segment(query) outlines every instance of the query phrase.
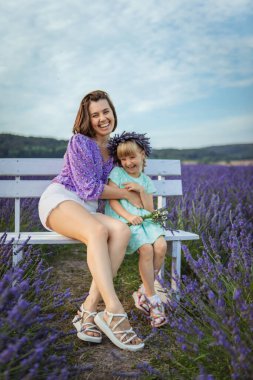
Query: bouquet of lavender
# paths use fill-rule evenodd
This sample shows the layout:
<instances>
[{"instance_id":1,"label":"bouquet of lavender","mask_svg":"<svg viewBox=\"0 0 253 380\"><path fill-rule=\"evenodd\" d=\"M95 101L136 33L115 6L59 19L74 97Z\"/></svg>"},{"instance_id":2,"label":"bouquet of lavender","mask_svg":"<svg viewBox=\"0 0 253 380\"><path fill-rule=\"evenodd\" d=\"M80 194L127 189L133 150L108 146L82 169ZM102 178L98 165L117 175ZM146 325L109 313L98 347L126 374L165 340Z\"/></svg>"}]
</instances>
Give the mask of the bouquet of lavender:
<instances>
[{"instance_id":1,"label":"bouquet of lavender","mask_svg":"<svg viewBox=\"0 0 253 380\"><path fill-rule=\"evenodd\" d=\"M173 226L170 220L168 219L169 211L168 209L164 207L164 208L157 209L152 212L149 213L149 214L142 216L141 216L143 220L150 219L155 223L157 223L161 225L165 230L170 230L173 234ZM129 226L133 225L129 222L126 224Z\"/></svg>"}]
</instances>

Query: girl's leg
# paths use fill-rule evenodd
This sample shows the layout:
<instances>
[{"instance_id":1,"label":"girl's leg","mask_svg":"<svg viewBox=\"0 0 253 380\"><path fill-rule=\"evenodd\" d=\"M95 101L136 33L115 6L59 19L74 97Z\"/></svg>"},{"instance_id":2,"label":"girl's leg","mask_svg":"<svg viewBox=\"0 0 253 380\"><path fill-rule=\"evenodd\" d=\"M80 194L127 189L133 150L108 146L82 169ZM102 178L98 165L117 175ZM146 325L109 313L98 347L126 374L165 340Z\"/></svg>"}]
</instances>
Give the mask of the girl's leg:
<instances>
[{"instance_id":1,"label":"girl's leg","mask_svg":"<svg viewBox=\"0 0 253 380\"><path fill-rule=\"evenodd\" d=\"M145 289L145 293L147 297L151 297L155 294L154 283L154 268L153 264L154 258L154 253L153 246L150 244L145 244L139 248L139 272Z\"/></svg>"},{"instance_id":2,"label":"girl's leg","mask_svg":"<svg viewBox=\"0 0 253 380\"><path fill-rule=\"evenodd\" d=\"M160 236L155 242L153 246L154 250L154 271L155 275L158 274L161 268L164 261L167 250L167 244L165 238L162 236Z\"/></svg>"},{"instance_id":3,"label":"girl's leg","mask_svg":"<svg viewBox=\"0 0 253 380\"><path fill-rule=\"evenodd\" d=\"M64 201L53 210L48 218L48 226L53 230L61 234L81 241L87 245L87 262L91 273L97 287L105 303L107 311L114 313L124 313L123 307L116 294L113 283L113 272L108 248L109 230L105 222L103 224L80 205L72 201ZM124 320L121 324L122 330L130 327L128 320ZM138 344L141 340L136 337L128 344ZM89 311L95 311L97 306L95 303L96 299L91 310Z\"/></svg>"},{"instance_id":4,"label":"girl's leg","mask_svg":"<svg viewBox=\"0 0 253 380\"><path fill-rule=\"evenodd\" d=\"M151 321L151 325L154 327L159 327L166 323L166 317L164 312L164 308L161 301L160 297L155 293L154 282L154 247L150 244L146 244L139 248L139 269L145 291L145 296L143 293L143 289L139 291L139 295L138 300L139 306L146 311L148 310L150 315ZM148 304L145 303L145 299L148 300Z\"/></svg>"}]
</instances>

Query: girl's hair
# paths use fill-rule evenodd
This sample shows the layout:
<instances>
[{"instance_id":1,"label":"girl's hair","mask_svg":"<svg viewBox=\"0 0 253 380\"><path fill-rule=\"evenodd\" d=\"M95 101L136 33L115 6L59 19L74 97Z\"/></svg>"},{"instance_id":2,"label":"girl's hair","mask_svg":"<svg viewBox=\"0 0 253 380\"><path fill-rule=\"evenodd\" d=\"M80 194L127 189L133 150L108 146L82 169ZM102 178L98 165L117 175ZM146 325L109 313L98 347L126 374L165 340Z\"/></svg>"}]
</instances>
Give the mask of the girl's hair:
<instances>
[{"instance_id":1,"label":"girl's hair","mask_svg":"<svg viewBox=\"0 0 253 380\"><path fill-rule=\"evenodd\" d=\"M146 166L146 157L144 149L143 149L133 140L127 140L129 141L122 142L118 145L117 150L117 160L119 165L121 166L121 159L128 156L135 155L137 153L144 152L143 161L142 171L144 171L144 167Z\"/></svg>"},{"instance_id":2,"label":"girl's hair","mask_svg":"<svg viewBox=\"0 0 253 380\"><path fill-rule=\"evenodd\" d=\"M95 135L94 131L91 125L89 113L89 108L90 104L92 101L96 102L102 99L103 99L107 100L109 105L112 110L114 116L115 122L114 128L113 131L116 129L117 125L117 116L115 108L109 96L106 92L99 90L98 90L88 93L82 100L77 114L73 128L73 134L80 133L89 137L94 137Z\"/></svg>"}]
</instances>

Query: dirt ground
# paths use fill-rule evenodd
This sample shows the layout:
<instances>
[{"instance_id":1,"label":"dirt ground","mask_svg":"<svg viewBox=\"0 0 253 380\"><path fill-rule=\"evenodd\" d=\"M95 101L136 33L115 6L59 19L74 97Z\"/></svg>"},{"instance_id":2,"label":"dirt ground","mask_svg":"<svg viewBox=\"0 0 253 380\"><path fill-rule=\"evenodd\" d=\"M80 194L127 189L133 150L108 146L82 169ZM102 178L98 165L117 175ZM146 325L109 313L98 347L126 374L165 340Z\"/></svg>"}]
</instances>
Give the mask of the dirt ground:
<instances>
[{"instance_id":1,"label":"dirt ground","mask_svg":"<svg viewBox=\"0 0 253 380\"><path fill-rule=\"evenodd\" d=\"M146 377L140 376L140 370L136 369L136 365L149 362L150 353L153 348L148 342L143 350L135 353L121 350L112 344L107 337L103 335L103 339L101 344L94 344L81 341L74 334L74 346L77 350L81 349L82 353L77 355L75 362L84 365L84 371L78 376L78 380L89 379L95 380L100 379L124 379L128 378L135 379L143 379ZM72 247L70 255L57 255L57 259L55 259L50 264L53 268L53 276L59 280L60 288L62 290L69 288L74 298L79 298L88 291L91 278L87 267L85 255L81 253L80 249ZM129 313L134 307L134 303L130 294L126 297L119 294L126 311ZM70 319L66 321L66 331L72 328L71 321L77 308L71 304L67 306L70 314ZM151 330L144 319L143 320L143 326L146 331L141 332L146 336ZM140 312L138 324L144 318ZM103 304L98 307L103 311Z\"/></svg>"}]
</instances>

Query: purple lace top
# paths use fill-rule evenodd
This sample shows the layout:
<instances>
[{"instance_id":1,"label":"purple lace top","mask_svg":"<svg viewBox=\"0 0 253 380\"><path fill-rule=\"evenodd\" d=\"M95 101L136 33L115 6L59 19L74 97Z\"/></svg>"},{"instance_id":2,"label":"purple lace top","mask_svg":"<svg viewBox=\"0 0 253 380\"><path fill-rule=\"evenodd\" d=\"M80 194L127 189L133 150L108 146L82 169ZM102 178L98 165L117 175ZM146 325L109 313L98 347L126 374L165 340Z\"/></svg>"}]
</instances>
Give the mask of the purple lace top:
<instances>
[{"instance_id":1,"label":"purple lace top","mask_svg":"<svg viewBox=\"0 0 253 380\"><path fill-rule=\"evenodd\" d=\"M64 165L60 173L52 181L64 185L69 190L76 192L81 199L88 200L97 200L102 193L109 174L113 167L113 162L110 157L108 161L104 161L103 157L97 144L94 140L81 134L74 134L69 141L66 152L64 156Z\"/></svg>"}]
</instances>

